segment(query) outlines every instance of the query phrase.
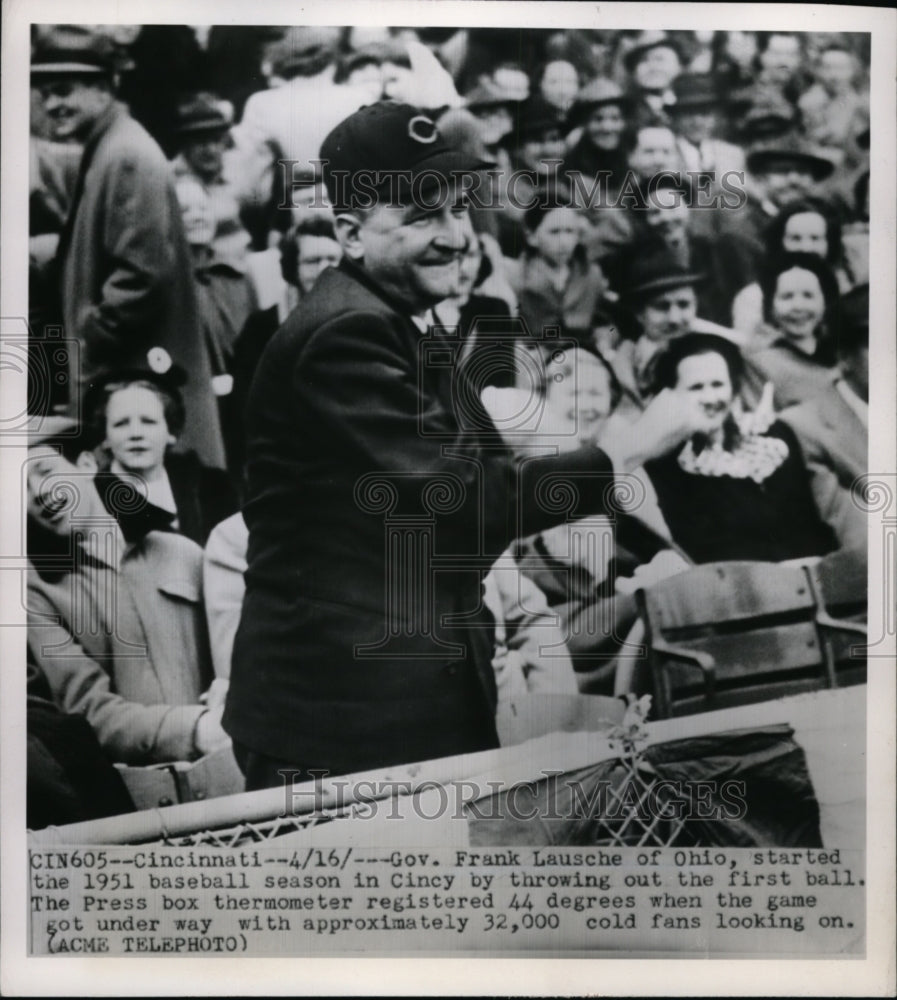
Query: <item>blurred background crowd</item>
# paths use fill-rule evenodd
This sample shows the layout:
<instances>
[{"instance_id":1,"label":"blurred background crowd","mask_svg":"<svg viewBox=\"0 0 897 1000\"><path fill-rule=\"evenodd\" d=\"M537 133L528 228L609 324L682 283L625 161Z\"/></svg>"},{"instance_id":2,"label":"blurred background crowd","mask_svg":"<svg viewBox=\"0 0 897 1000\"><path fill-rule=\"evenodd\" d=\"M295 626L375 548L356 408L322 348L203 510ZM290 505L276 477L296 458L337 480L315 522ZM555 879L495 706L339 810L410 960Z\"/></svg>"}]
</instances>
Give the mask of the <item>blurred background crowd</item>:
<instances>
[{"instance_id":1,"label":"blurred background crowd","mask_svg":"<svg viewBox=\"0 0 897 1000\"><path fill-rule=\"evenodd\" d=\"M135 598L134 628L168 631L169 650L157 652L152 685L121 668L107 639L86 638L63 606L71 589L37 572L30 604L35 635L56 615L73 656L45 657L42 642L30 645L36 697L88 722L108 759L136 764L197 757L227 742L216 716L239 611L247 535L239 514L245 449L242 414L251 377L269 338L341 253L318 161L321 142L336 124L362 106L385 99L409 103L426 111L449 142L495 163L487 185L496 203L470 211L476 236L462 265L457 294L433 311L479 357L480 389L496 417L522 387L513 357L524 351L541 360L539 392L571 440L611 434L615 422L633 420L661 388L685 388L719 415L720 438L704 448L694 442L645 471L646 501L636 517L619 523L609 562L572 567L568 531L521 540L486 585L501 639L496 664L506 691L614 691L613 649L637 621L633 590L696 562L747 558L776 562L865 549L865 525L850 497L851 483L865 471L868 412L869 35L771 32L148 25L108 27L34 27L30 153L30 412L45 419L33 441L44 477L90 457L99 506L120 513L109 498L119 477L133 477L149 506L122 528L125 539L179 533L190 545L144 551L138 575L163 572L176 559L193 567L176 598L201 610L171 622L160 583L152 613ZM35 567L68 529L37 481L29 546ZM616 622L610 631L573 629L584 610L611 602ZM562 655L542 659L546 628L560 613ZM95 197L90 177L116 171L115 196ZM78 349L59 352L59 328ZM112 114L121 146L110 146Z\"/></svg>"}]
</instances>

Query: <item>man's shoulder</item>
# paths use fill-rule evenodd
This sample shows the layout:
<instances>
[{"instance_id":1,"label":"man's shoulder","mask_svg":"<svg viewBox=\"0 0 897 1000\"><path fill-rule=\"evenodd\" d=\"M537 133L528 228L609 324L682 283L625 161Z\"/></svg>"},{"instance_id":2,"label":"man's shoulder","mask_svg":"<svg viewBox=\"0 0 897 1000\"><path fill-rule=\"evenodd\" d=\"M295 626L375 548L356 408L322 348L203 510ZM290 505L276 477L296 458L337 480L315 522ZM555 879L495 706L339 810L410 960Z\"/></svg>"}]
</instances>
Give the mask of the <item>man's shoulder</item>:
<instances>
[{"instance_id":1,"label":"man's shoulder","mask_svg":"<svg viewBox=\"0 0 897 1000\"><path fill-rule=\"evenodd\" d=\"M124 108L120 108L110 119L108 124L99 139L93 162L111 169L127 163L139 164L142 171L152 167L170 173L171 167L157 142L144 127Z\"/></svg>"},{"instance_id":2,"label":"man's shoulder","mask_svg":"<svg viewBox=\"0 0 897 1000\"><path fill-rule=\"evenodd\" d=\"M311 335L321 327L337 325L350 328L356 325L361 317L376 317L389 325L404 325L406 319L391 305L351 273L341 268L330 268L321 274L311 293L304 298L286 320L277 336L283 333L290 336Z\"/></svg>"}]
</instances>

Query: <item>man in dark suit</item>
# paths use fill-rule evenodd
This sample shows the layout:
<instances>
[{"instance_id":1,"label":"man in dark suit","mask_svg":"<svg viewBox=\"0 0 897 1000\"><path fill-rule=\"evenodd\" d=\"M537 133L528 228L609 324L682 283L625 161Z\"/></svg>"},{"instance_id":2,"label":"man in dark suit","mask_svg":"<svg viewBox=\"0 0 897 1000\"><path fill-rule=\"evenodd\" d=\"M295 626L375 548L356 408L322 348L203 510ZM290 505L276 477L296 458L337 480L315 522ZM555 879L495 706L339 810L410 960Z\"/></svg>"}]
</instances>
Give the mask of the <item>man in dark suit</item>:
<instances>
[{"instance_id":1,"label":"man in dark suit","mask_svg":"<svg viewBox=\"0 0 897 1000\"><path fill-rule=\"evenodd\" d=\"M249 530L247 589L234 650L225 720L249 789L265 787L320 769L336 774L495 748L495 683L492 670L494 623L482 602L482 582L492 563L513 539L572 516L603 510L614 473L628 471L686 436L701 421L681 398L666 397L615 444L613 458L592 443L560 456L515 458L490 421L460 361L456 363L459 344L431 328L431 309L457 289L461 258L474 238L460 182L485 164L447 146L430 118L408 105L382 103L359 110L337 126L322 144L321 157L344 257L338 268L327 270L266 348L249 396L247 419L248 489L244 514ZM559 484L574 485L578 498L567 511L552 505Z\"/></svg>"}]
</instances>

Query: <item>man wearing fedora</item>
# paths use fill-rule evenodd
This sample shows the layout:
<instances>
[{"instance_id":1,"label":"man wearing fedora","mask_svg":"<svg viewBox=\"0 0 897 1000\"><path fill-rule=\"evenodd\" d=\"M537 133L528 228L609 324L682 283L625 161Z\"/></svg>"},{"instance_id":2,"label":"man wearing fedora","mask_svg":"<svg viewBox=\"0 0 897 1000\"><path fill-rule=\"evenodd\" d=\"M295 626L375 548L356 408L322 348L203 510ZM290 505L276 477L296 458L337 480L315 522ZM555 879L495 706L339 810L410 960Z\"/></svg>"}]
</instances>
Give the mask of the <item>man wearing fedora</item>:
<instances>
[{"instance_id":1,"label":"man wearing fedora","mask_svg":"<svg viewBox=\"0 0 897 1000\"><path fill-rule=\"evenodd\" d=\"M665 31L647 30L639 33L634 43L623 56L623 63L631 79L631 92L635 122L669 122L668 114L676 99L671 86L682 69L682 56L677 42Z\"/></svg>"},{"instance_id":2,"label":"man wearing fedora","mask_svg":"<svg viewBox=\"0 0 897 1000\"><path fill-rule=\"evenodd\" d=\"M685 262L676 251L660 242L650 243L638 242L629 248L618 286L626 336L608 360L624 391L617 413L633 419L650 403L654 360L668 342L674 338L691 332L714 333L739 344L739 334L698 316L698 291L707 277Z\"/></svg>"},{"instance_id":3,"label":"man wearing fedora","mask_svg":"<svg viewBox=\"0 0 897 1000\"><path fill-rule=\"evenodd\" d=\"M115 98L116 56L113 40L98 30L72 25L54 25L39 32L32 57L31 80L57 141L80 142L84 147L74 193L54 260L59 282L60 309L66 335L78 341L79 352L71 351L79 379L69 403L76 412L83 394L95 378L119 367L149 367L162 372L178 361L191 375L184 397L189 415L186 438L207 464L222 466L224 455L207 354L200 336L190 258L169 166L158 145Z\"/></svg>"},{"instance_id":4,"label":"man wearing fedora","mask_svg":"<svg viewBox=\"0 0 897 1000\"><path fill-rule=\"evenodd\" d=\"M677 145L686 171L710 172L714 175L715 186L719 186L723 173L743 171L745 167L744 153L739 147L718 138L719 117L722 101L716 81L710 75L680 74L674 81L672 87L676 100L670 111L674 130L678 137Z\"/></svg>"},{"instance_id":5,"label":"man wearing fedora","mask_svg":"<svg viewBox=\"0 0 897 1000\"><path fill-rule=\"evenodd\" d=\"M770 223L787 204L812 194L815 187L829 178L834 170L834 164L810 148L800 139L787 137L756 146L747 153L746 164L751 182L741 207L716 213L715 221L722 232L738 232L751 247L755 266L759 265L765 254L765 233Z\"/></svg>"},{"instance_id":6,"label":"man wearing fedora","mask_svg":"<svg viewBox=\"0 0 897 1000\"><path fill-rule=\"evenodd\" d=\"M336 126L322 144L321 159L344 256L338 268L328 268L265 349L250 394L247 410L248 485L244 516L249 529L247 588L235 644L224 721L250 789L281 785L318 769L339 774L496 747L493 620L482 604L482 582L492 563L514 539L565 518L539 501L538 483L575 481L578 512L602 511L610 476L630 470L685 437L701 420L684 399L667 396L615 445L615 459L594 445L518 462L485 412L472 371L458 361L453 339L432 328L432 309L458 288L461 262L474 235L463 195L464 178L487 164L447 145L432 120L408 104L382 103L361 109Z\"/></svg>"}]
</instances>

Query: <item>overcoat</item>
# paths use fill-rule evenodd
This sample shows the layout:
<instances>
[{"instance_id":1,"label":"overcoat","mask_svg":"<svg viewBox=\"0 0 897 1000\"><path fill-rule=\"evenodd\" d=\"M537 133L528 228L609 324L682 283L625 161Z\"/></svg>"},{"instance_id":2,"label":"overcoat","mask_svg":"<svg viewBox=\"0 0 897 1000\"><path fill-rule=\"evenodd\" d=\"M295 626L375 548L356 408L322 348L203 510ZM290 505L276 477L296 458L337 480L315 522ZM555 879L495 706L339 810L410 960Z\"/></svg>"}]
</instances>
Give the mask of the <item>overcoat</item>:
<instances>
[{"instance_id":1,"label":"overcoat","mask_svg":"<svg viewBox=\"0 0 897 1000\"><path fill-rule=\"evenodd\" d=\"M71 352L73 386L80 396L95 379L115 369L147 368L160 372L177 362L189 373L189 380L183 390L188 419L183 437L183 445L194 448L206 464L223 468L224 454L216 400L212 387L209 357L198 320L192 264L168 162L151 136L117 103L99 118L87 139L69 217L61 235L57 257L65 334L76 339L80 350Z\"/></svg>"},{"instance_id":2,"label":"overcoat","mask_svg":"<svg viewBox=\"0 0 897 1000\"><path fill-rule=\"evenodd\" d=\"M377 287L361 267L347 261L326 271L266 348L250 392L247 417L248 488L244 514L249 530L247 589L236 639L224 725L235 741L260 754L337 774L495 747L495 683L492 671L494 621L482 602L482 582L492 563L515 537L531 533L568 516L604 509L613 472L609 458L593 445L559 455L517 461L502 441L456 362L459 346L435 329L423 334L403 306Z\"/></svg>"}]
</instances>

